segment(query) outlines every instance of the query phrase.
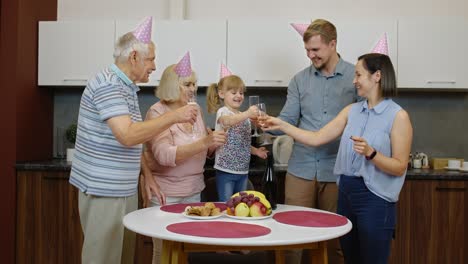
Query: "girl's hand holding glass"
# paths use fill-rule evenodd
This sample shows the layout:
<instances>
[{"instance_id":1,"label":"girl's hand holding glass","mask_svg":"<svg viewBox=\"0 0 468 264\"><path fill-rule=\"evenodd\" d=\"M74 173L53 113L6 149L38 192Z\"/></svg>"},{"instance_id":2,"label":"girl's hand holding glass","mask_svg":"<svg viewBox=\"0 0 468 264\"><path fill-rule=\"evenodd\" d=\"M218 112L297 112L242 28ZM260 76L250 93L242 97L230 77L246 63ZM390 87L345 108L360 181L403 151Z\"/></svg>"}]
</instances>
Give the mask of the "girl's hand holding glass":
<instances>
[{"instance_id":1,"label":"girl's hand holding glass","mask_svg":"<svg viewBox=\"0 0 468 264\"><path fill-rule=\"evenodd\" d=\"M261 148L253 148L252 150L252 154L257 156L263 159L266 159L268 154L268 150L264 147L259 147Z\"/></svg>"},{"instance_id":2,"label":"girl's hand holding glass","mask_svg":"<svg viewBox=\"0 0 468 264\"><path fill-rule=\"evenodd\" d=\"M254 105L250 106L246 112L247 112L248 116L248 118L256 122L259 114L259 110L257 105Z\"/></svg>"},{"instance_id":3,"label":"girl's hand holding glass","mask_svg":"<svg viewBox=\"0 0 468 264\"><path fill-rule=\"evenodd\" d=\"M259 96L249 96L249 106L255 106L259 104ZM251 136L256 137L260 136L259 135L257 130L257 126L254 126L254 134Z\"/></svg>"},{"instance_id":4,"label":"girl's hand holding glass","mask_svg":"<svg viewBox=\"0 0 468 264\"><path fill-rule=\"evenodd\" d=\"M218 117L218 123L221 128L227 133L229 129L231 126L231 120L228 120L228 117L233 115L233 113L227 112L222 112L220 115L219 119Z\"/></svg>"}]
</instances>

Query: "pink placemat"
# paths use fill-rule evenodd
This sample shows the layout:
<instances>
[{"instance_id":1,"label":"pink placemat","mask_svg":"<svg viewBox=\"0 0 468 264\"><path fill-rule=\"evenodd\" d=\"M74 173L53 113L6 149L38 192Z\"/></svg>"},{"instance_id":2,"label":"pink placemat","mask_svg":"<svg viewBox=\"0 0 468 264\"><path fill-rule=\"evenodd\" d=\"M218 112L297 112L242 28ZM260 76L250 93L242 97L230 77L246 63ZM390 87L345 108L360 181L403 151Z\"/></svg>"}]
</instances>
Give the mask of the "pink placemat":
<instances>
[{"instance_id":1,"label":"pink placemat","mask_svg":"<svg viewBox=\"0 0 468 264\"><path fill-rule=\"evenodd\" d=\"M307 211L289 211L283 212L275 213L273 217L276 221L284 224L300 226L309 227L335 227L345 225L348 219L342 216L333 214L317 212Z\"/></svg>"},{"instance_id":2,"label":"pink placemat","mask_svg":"<svg viewBox=\"0 0 468 264\"><path fill-rule=\"evenodd\" d=\"M163 211L173 213L180 213L184 212L185 208L188 206L202 206L206 203L202 202L197 202L199 203L181 203L177 204L165 205L160 208ZM223 211L228 207L223 203L215 202L217 203L213 203L222 211Z\"/></svg>"},{"instance_id":3,"label":"pink placemat","mask_svg":"<svg viewBox=\"0 0 468 264\"><path fill-rule=\"evenodd\" d=\"M186 235L203 237L220 238L243 238L256 237L266 235L272 231L269 228L262 226L254 224L237 223L233 222L213 221L197 221L195 222L184 222L172 224L167 226L166 229L171 232Z\"/></svg>"}]
</instances>

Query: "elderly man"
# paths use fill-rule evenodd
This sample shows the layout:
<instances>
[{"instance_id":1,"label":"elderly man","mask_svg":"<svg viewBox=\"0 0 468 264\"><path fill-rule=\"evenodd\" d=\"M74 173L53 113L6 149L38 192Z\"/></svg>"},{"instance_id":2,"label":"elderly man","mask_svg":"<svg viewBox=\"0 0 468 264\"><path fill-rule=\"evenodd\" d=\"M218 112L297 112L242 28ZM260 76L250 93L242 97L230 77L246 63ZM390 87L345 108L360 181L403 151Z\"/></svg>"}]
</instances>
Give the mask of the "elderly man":
<instances>
[{"instance_id":1,"label":"elderly man","mask_svg":"<svg viewBox=\"0 0 468 264\"><path fill-rule=\"evenodd\" d=\"M135 240L135 233L125 230L122 221L123 215L137 209L137 200L138 181L141 166L146 169L145 161L141 159L142 144L176 123L195 123L197 108L190 105L148 121L142 122L137 95L138 87L136 83L148 82L149 76L155 69L155 46L151 39L151 30L152 20L149 16L137 29L122 36L116 44L114 53L115 63L103 70L88 82L81 99L79 114L75 156L72 164L70 183L79 189L79 210L81 223L84 234L84 242L82 252L82 263L133 263ZM163 203L165 198L151 176L141 181L145 184L146 196L156 195Z\"/></svg>"}]
</instances>

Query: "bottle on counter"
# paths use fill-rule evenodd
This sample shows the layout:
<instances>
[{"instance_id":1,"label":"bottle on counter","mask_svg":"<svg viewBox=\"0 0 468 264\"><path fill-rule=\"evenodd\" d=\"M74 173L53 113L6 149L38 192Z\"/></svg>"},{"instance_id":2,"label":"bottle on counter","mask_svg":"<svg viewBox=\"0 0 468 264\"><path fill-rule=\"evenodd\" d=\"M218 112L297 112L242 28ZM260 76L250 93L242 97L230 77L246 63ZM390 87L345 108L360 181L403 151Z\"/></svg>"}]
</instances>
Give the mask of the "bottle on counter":
<instances>
[{"instance_id":1,"label":"bottle on counter","mask_svg":"<svg viewBox=\"0 0 468 264\"><path fill-rule=\"evenodd\" d=\"M263 176L262 183L262 191L264 194L266 198L270 203L273 210L275 210L277 206L277 181L276 177L274 173L273 162L273 156L270 151L268 154L267 161L267 165Z\"/></svg>"}]
</instances>

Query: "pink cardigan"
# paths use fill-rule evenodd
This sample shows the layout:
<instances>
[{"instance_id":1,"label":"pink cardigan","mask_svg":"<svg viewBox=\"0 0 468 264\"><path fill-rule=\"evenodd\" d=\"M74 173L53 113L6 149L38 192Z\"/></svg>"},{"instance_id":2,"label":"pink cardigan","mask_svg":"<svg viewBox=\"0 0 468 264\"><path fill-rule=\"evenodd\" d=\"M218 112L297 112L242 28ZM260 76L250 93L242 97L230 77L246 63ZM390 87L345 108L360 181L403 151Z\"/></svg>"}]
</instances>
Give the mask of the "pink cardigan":
<instances>
[{"instance_id":1,"label":"pink cardigan","mask_svg":"<svg viewBox=\"0 0 468 264\"><path fill-rule=\"evenodd\" d=\"M191 132L185 130L183 124L174 124L171 127L149 141L145 144L146 159L156 181L160 186L162 191L166 196L173 197L185 197L193 195L200 192L205 188L203 171L207 155L207 150L200 152L176 165L175 161L176 157L177 146L186 145L198 140L192 138ZM171 110L166 104L159 102L150 107L147 113L145 120L149 120L157 117ZM195 125L199 131L202 131L202 137L206 135L206 130L203 119L199 113Z\"/></svg>"}]
</instances>

